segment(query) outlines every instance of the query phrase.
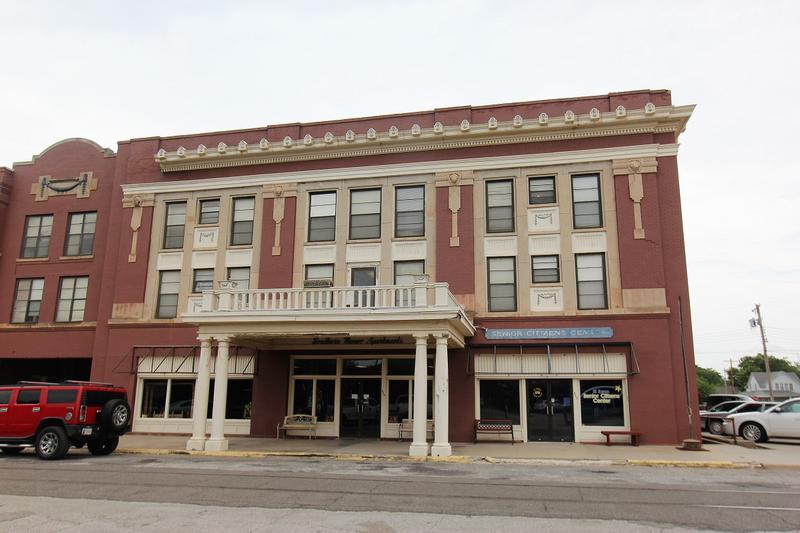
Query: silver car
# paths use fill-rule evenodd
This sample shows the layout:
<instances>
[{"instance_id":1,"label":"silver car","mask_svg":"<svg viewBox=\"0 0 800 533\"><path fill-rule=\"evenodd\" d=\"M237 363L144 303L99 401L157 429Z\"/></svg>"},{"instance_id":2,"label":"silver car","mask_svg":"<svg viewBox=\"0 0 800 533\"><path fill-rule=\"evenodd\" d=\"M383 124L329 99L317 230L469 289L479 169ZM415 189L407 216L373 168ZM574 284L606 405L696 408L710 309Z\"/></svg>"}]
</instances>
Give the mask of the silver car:
<instances>
[{"instance_id":1,"label":"silver car","mask_svg":"<svg viewBox=\"0 0 800 533\"><path fill-rule=\"evenodd\" d=\"M724 421L728 416L739 413L762 412L776 405L778 402L723 402L710 410L700 412L701 426L714 435L722 435L724 431Z\"/></svg>"},{"instance_id":2,"label":"silver car","mask_svg":"<svg viewBox=\"0 0 800 533\"><path fill-rule=\"evenodd\" d=\"M754 442L764 442L771 438L779 438L800 439L800 398L793 398L776 405L762 412L737 413L726 417L723 430L726 434L733 435L735 430L737 435Z\"/></svg>"}]
</instances>

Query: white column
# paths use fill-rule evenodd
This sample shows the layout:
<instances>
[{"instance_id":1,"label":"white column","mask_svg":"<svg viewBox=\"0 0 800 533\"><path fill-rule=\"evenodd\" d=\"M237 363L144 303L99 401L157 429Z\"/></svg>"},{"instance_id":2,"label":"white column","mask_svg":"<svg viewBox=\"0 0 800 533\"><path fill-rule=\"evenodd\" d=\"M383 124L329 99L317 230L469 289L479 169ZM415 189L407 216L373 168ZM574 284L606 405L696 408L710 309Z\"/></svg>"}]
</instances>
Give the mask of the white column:
<instances>
[{"instance_id":1,"label":"white column","mask_svg":"<svg viewBox=\"0 0 800 533\"><path fill-rule=\"evenodd\" d=\"M193 420L192 425L193 429L192 436L187 442L186 447L187 450L203 450L206 439L206 426L210 379L211 349L211 337L202 336L197 338L201 341L199 364L194 390L193 405Z\"/></svg>"},{"instance_id":2,"label":"white column","mask_svg":"<svg viewBox=\"0 0 800 533\"><path fill-rule=\"evenodd\" d=\"M436 414L434 430L434 441L431 451L431 456L449 456L453 453L449 441L449 398L448 355L448 334L436 334L436 346L434 396L436 409Z\"/></svg>"},{"instance_id":3,"label":"white column","mask_svg":"<svg viewBox=\"0 0 800 533\"><path fill-rule=\"evenodd\" d=\"M218 339L217 355L215 365L215 376L214 399L213 403L211 435L205 444L205 451L223 451L228 449L228 441L224 435L224 428L227 398L228 372L229 348L229 341L227 337L222 337Z\"/></svg>"},{"instance_id":4,"label":"white column","mask_svg":"<svg viewBox=\"0 0 800 533\"><path fill-rule=\"evenodd\" d=\"M428 454L428 446L426 437L427 413L427 333L415 333L416 344L415 361L413 407L413 439L409 449L409 456L426 457Z\"/></svg>"}]
</instances>

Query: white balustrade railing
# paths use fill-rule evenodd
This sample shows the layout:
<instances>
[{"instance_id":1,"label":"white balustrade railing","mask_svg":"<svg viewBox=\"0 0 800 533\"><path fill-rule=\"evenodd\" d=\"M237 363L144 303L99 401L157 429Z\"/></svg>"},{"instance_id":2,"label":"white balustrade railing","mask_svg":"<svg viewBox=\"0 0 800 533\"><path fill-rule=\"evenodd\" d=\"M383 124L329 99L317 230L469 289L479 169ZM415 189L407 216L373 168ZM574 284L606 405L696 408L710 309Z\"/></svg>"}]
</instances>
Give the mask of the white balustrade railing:
<instances>
[{"instance_id":1,"label":"white balustrade railing","mask_svg":"<svg viewBox=\"0 0 800 533\"><path fill-rule=\"evenodd\" d=\"M188 310L190 314L213 312L270 311L299 311L361 309L406 309L410 310L433 307L461 307L450 291L447 283L431 283L425 282L412 285L394 285L359 287L297 288L275 289L251 289L239 290L226 283L218 290L204 291L202 297L191 302Z\"/></svg>"}]
</instances>

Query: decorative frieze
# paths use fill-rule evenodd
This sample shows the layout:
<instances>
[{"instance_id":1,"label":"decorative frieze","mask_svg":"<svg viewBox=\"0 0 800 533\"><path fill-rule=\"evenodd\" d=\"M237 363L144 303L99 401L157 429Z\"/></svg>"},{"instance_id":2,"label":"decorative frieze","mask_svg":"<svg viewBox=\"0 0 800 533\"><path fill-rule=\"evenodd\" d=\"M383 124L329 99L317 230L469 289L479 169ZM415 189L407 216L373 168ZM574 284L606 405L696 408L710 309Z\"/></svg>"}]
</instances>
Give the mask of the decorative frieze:
<instances>
[{"instance_id":1,"label":"decorative frieze","mask_svg":"<svg viewBox=\"0 0 800 533\"><path fill-rule=\"evenodd\" d=\"M35 196L35 201L46 201L51 197L73 195L79 198L89 198L92 191L97 190L97 180L91 171L83 171L78 176L55 179L48 175L40 176L37 183L32 184L31 189L31 194Z\"/></svg>"}]
</instances>

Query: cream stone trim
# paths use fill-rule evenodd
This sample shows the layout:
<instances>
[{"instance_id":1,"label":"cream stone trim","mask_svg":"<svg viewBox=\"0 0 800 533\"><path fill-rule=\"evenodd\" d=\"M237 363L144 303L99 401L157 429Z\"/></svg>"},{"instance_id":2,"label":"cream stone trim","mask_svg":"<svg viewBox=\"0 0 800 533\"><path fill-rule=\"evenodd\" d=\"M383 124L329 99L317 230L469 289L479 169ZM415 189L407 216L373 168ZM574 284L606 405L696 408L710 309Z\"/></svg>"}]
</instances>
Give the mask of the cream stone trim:
<instances>
[{"instance_id":1,"label":"cream stone trim","mask_svg":"<svg viewBox=\"0 0 800 533\"><path fill-rule=\"evenodd\" d=\"M144 207L153 207L155 200L154 194L142 194L123 197L123 208L133 208L130 226L132 233L132 237L131 246L128 258L128 262L135 263L137 259L136 253L138 241L139 231L141 227L141 221Z\"/></svg>"},{"instance_id":2,"label":"cream stone trim","mask_svg":"<svg viewBox=\"0 0 800 533\"><path fill-rule=\"evenodd\" d=\"M331 182L363 178L369 180L378 176L391 177L452 172L456 169L488 170L495 169L546 166L612 160L616 159L675 156L678 152L679 144L647 144L631 146L494 157L470 158L384 165L376 165L278 173L249 175L214 179L179 180L155 183L123 184L122 188L126 196L147 193L165 194L178 192L192 193L198 190L209 191L276 184ZM319 187L336 188L336 184L326 184Z\"/></svg>"},{"instance_id":3,"label":"cream stone trim","mask_svg":"<svg viewBox=\"0 0 800 533\"><path fill-rule=\"evenodd\" d=\"M89 198L92 191L97 190L98 184L98 180L93 175L93 171L83 171L78 176L69 178L54 179L48 175L40 176L37 182L32 184L30 193L34 196L36 202L45 201L52 197L69 196L73 195L77 198ZM58 189L63 186L63 190Z\"/></svg>"},{"instance_id":4,"label":"cream stone trim","mask_svg":"<svg viewBox=\"0 0 800 533\"><path fill-rule=\"evenodd\" d=\"M602 113L595 109L586 114L546 118L501 121L491 120L485 124L471 124L465 120L458 126L442 126L439 122L432 128L421 128L416 124L409 130L400 131L394 125L386 132L377 133L372 127L364 134L356 134L349 130L343 137L327 133L323 139L315 139L307 134L300 143L287 136L281 145L271 144L264 138L257 144L249 144L242 140L236 150L229 150L223 142L215 148L208 148L201 144L192 151L180 146L174 153L162 149L154 156L162 171L166 172L339 158L359 157L363 156L500 145L648 133L673 133L676 140L685 127L695 106L650 106L646 109L635 109Z\"/></svg>"},{"instance_id":5,"label":"cream stone trim","mask_svg":"<svg viewBox=\"0 0 800 533\"><path fill-rule=\"evenodd\" d=\"M453 172L436 173L435 177L435 182L436 188L448 186L448 207L451 212L451 235L449 243L450 247L460 247L460 240L458 230L458 214L461 208L461 185L473 185L474 179L472 171L459 171Z\"/></svg>"},{"instance_id":6,"label":"cream stone trim","mask_svg":"<svg viewBox=\"0 0 800 533\"><path fill-rule=\"evenodd\" d=\"M649 158L622 160L614 160L613 165L614 175L628 175L629 195L634 204L634 239L645 239L645 231L643 227L641 209L641 202L644 196L642 173L653 173L657 172L657 160L654 156Z\"/></svg>"}]
</instances>

